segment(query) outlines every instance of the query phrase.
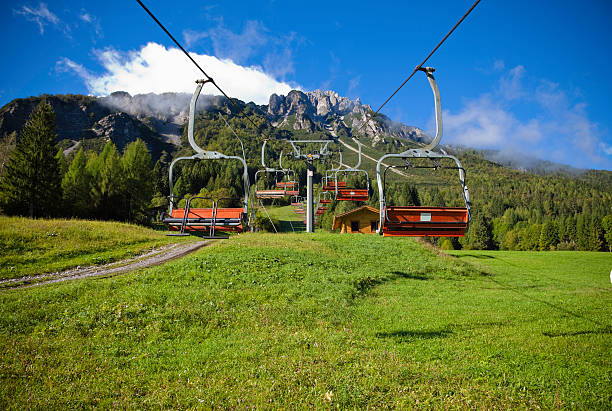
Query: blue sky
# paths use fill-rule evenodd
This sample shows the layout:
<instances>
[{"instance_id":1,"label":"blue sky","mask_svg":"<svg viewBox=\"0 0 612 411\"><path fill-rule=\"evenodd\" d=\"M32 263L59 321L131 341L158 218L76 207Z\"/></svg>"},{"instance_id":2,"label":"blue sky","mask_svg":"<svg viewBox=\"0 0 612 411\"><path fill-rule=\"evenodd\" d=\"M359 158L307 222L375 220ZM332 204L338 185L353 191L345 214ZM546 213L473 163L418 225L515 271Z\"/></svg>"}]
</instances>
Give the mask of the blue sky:
<instances>
[{"instance_id":1,"label":"blue sky","mask_svg":"<svg viewBox=\"0 0 612 411\"><path fill-rule=\"evenodd\" d=\"M428 62L436 71L444 112L444 142L500 150L516 156L532 156L584 168L612 169L612 110L609 103L612 87L608 74L612 65L612 2L607 0L563 1L504 1L484 0ZM149 0L144 2L217 81L234 97L264 103L271 92L283 93L295 87L303 90L330 89L378 108L470 6L473 0L384 2L254 1L211 2L193 1L171 2ZM132 92L190 91L198 74L174 48L171 42L134 1L57 1L16 1L0 3L0 32L3 42L0 70L0 106L15 98L46 93L77 93L101 95L119 89ZM382 111L394 120L433 131L433 106L430 89L423 75L416 75Z\"/></svg>"}]
</instances>

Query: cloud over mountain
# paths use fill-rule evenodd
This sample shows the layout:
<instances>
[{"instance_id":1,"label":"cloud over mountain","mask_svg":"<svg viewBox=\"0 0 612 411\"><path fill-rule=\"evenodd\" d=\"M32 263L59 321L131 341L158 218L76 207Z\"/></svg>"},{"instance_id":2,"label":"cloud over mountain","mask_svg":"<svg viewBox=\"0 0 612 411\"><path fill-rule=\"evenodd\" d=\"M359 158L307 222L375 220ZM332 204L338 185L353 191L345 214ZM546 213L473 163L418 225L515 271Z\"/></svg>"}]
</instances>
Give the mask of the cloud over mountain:
<instances>
[{"instance_id":1,"label":"cloud over mountain","mask_svg":"<svg viewBox=\"0 0 612 411\"><path fill-rule=\"evenodd\" d=\"M193 92L195 85L194 80L204 77L178 48L167 48L159 44L150 42L138 50L125 53L109 48L97 51L96 55L105 72L97 74L69 58L62 58L57 62L58 69L73 72L83 79L90 93L97 95L108 95L115 91L126 91L131 94L175 92ZM248 102L252 101L258 104L266 104L271 94L286 94L299 86L278 81L259 67L248 67L239 65L228 59L223 59L203 54L190 53L191 57L203 68L228 95ZM221 94L211 85L204 85L203 94Z\"/></svg>"},{"instance_id":2,"label":"cloud over mountain","mask_svg":"<svg viewBox=\"0 0 612 411\"><path fill-rule=\"evenodd\" d=\"M445 143L459 144L471 147L501 150L507 157L511 156L520 161L521 157L537 157L585 168L612 168L612 145L609 139L609 134L597 123L590 119L584 102L562 89L559 85L544 79L528 78L526 69L521 65L505 71L503 64L496 63L497 72L502 71L494 90L467 101L459 111L444 111Z\"/></svg>"}]
</instances>

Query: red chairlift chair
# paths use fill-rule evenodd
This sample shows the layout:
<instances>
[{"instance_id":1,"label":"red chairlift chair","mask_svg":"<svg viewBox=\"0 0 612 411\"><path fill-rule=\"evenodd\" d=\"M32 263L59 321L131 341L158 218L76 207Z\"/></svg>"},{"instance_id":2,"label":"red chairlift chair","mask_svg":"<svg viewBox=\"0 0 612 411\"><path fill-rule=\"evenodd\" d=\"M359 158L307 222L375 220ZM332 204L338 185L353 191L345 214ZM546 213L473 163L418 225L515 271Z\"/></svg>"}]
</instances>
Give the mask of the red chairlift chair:
<instances>
[{"instance_id":1,"label":"red chairlift chair","mask_svg":"<svg viewBox=\"0 0 612 411\"><path fill-rule=\"evenodd\" d=\"M355 139L356 143L358 144L359 150L358 162L356 166L351 168L339 169L335 174L335 180L337 183L334 189L336 198L339 201L368 201L369 197L369 177L367 171L359 169L361 162L361 154L362 146L359 140ZM354 173L365 174L366 180L366 188L355 188L346 186L347 173ZM345 180L344 186L341 187L337 177L339 173L344 174Z\"/></svg>"},{"instance_id":2,"label":"red chairlift chair","mask_svg":"<svg viewBox=\"0 0 612 411\"><path fill-rule=\"evenodd\" d=\"M278 177L280 173L282 177L280 182L286 173L281 169L277 169L266 166L264 157L267 140L263 141L261 153L261 161L263 168L255 172L255 197L259 199L273 199L284 198L286 194L286 190L284 186L277 188L265 189L267 188L260 188L262 179L261 176L274 173L274 183L275 187L279 187L279 182Z\"/></svg>"},{"instance_id":3,"label":"red chairlift chair","mask_svg":"<svg viewBox=\"0 0 612 411\"><path fill-rule=\"evenodd\" d=\"M199 79L190 103L190 108L188 128L188 140L191 146L196 152L192 157L179 157L172 162L169 169L169 176L170 200L168 217L163 218L163 222L168 225L170 231L179 231L168 235L187 235L186 232L203 232L208 230L208 238L227 238L214 235L216 231L242 231L246 224L246 218L248 209L249 182L247 165L245 159L239 156L228 156L220 152L204 150L197 145L194 138L194 130L196 103L203 86L207 81ZM175 201L173 182L173 167L179 161L188 159L211 160L219 160L234 159L240 161L243 166L243 187L245 195L243 202L243 207L225 208L218 208L219 202L228 198L217 199L205 198L212 201L212 208L191 208L191 200L204 197L192 197L186 203L185 208L175 208Z\"/></svg>"},{"instance_id":4,"label":"red chairlift chair","mask_svg":"<svg viewBox=\"0 0 612 411\"><path fill-rule=\"evenodd\" d=\"M377 176L380 204L380 219L378 233L384 236L422 236L445 237L459 237L464 236L471 218L469 192L465 183L465 171L457 158L443 151L439 152L432 151L440 142L442 135L442 117L439 91L433 76L434 68L421 68L426 74L434 94L436 113L436 135L430 144L421 149L410 149L401 153L384 155L377 162ZM384 160L393 158L403 159L406 167L416 167L410 163L410 159L427 159L431 161L431 166L416 166L420 168L447 169L456 169L459 173L459 178L462 189L462 195L465 207L435 207L413 206L391 206L386 204L385 189L385 177L388 169L396 166L385 165L385 172L381 176L381 168ZM454 160L455 166L442 166L439 161L444 159Z\"/></svg>"}]
</instances>

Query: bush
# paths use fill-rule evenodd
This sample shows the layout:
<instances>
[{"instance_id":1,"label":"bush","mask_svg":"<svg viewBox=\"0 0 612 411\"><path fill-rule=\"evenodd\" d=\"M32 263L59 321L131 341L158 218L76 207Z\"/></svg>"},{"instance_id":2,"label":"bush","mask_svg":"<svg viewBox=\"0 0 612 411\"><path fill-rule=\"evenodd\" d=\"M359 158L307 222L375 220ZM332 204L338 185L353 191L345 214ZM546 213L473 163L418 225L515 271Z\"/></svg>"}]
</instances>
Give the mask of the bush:
<instances>
[{"instance_id":1,"label":"bush","mask_svg":"<svg viewBox=\"0 0 612 411\"><path fill-rule=\"evenodd\" d=\"M279 225L279 221L272 217L272 223L266 214L258 211L255 218L254 225L257 229L269 232L276 232L272 224L278 229Z\"/></svg>"},{"instance_id":2,"label":"bush","mask_svg":"<svg viewBox=\"0 0 612 411\"><path fill-rule=\"evenodd\" d=\"M446 238L441 242L440 247L443 250L453 250L455 249L451 240L447 238Z\"/></svg>"}]
</instances>

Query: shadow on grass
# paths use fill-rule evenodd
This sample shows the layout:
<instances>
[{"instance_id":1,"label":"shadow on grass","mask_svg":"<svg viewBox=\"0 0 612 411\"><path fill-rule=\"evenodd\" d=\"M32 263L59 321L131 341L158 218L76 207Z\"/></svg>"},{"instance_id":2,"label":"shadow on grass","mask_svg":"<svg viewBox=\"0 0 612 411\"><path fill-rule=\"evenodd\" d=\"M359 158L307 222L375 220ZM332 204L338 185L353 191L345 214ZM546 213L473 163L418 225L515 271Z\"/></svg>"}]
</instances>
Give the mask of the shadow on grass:
<instances>
[{"instance_id":1,"label":"shadow on grass","mask_svg":"<svg viewBox=\"0 0 612 411\"><path fill-rule=\"evenodd\" d=\"M394 271L390 273L394 275L394 276L411 279L420 280L430 280L431 278L425 275L417 273L407 273L399 271Z\"/></svg>"},{"instance_id":2,"label":"shadow on grass","mask_svg":"<svg viewBox=\"0 0 612 411\"><path fill-rule=\"evenodd\" d=\"M420 273L407 273L399 271L393 271L389 273L393 275L385 278L379 278L367 276L362 278L360 278L353 282L354 291L351 295L351 298L353 298L366 295L370 290L379 285L387 282L396 280L398 278L404 278L418 280L430 280L431 278Z\"/></svg>"},{"instance_id":3,"label":"shadow on grass","mask_svg":"<svg viewBox=\"0 0 612 411\"><path fill-rule=\"evenodd\" d=\"M495 259L496 257L488 255L469 254L462 254L460 255L453 255L454 257L459 258L464 258L469 257L479 259Z\"/></svg>"},{"instance_id":4,"label":"shadow on grass","mask_svg":"<svg viewBox=\"0 0 612 411\"><path fill-rule=\"evenodd\" d=\"M594 334L612 334L612 328L603 328L605 329L595 330L574 331L572 332L543 332L543 335L550 337L563 337L583 335Z\"/></svg>"},{"instance_id":5,"label":"shadow on grass","mask_svg":"<svg viewBox=\"0 0 612 411\"><path fill-rule=\"evenodd\" d=\"M499 286L503 289L513 292L529 300L534 301L547 306L559 312L581 319L585 320L609 330L610 327L606 324L601 323L601 322L570 310L561 305L553 303L526 293L525 290L531 288L537 288L539 287L525 286L515 286L511 285L490 276L488 279Z\"/></svg>"},{"instance_id":6,"label":"shadow on grass","mask_svg":"<svg viewBox=\"0 0 612 411\"><path fill-rule=\"evenodd\" d=\"M278 226L277 228L279 232L285 232L289 233L294 232L306 232L306 224L301 221L289 220L278 220Z\"/></svg>"},{"instance_id":7,"label":"shadow on grass","mask_svg":"<svg viewBox=\"0 0 612 411\"><path fill-rule=\"evenodd\" d=\"M392 332L380 332L375 334L377 338L388 339L392 339L398 342L407 342L424 339L428 339L443 338L447 336L452 334L452 331L441 329L443 330L423 331L418 331L400 330Z\"/></svg>"}]
</instances>

